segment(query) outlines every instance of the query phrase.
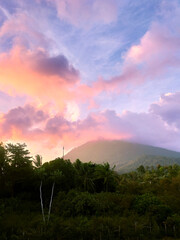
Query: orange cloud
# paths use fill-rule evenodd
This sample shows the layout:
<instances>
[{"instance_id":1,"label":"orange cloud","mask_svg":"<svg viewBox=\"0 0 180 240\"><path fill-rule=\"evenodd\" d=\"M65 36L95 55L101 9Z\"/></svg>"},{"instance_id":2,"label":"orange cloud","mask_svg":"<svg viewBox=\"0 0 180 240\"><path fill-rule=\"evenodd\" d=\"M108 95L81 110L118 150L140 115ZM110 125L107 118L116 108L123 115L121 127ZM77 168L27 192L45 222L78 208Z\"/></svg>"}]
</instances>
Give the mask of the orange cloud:
<instances>
[{"instance_id":1,"label":"orange cloud","mask_svg":"<svg viewBox=\"0 0 180 240\"><path fill-rule=\"evenodd\" d=\"M58 105L59 109L63 109L65 105L65 101L69 101L73 99L73 95L70 90L74 84L76 84L79 80L79 75L78 71L69 64L67 59L62 55L54 57L51 57L46 53L42 50L38 50L35 52L28 50L24 47L20 46L16 46L8 53L2 53L0 56L0 84L1 88L7 92L12 95L17 93L24 95L28 95L36 99L39 99L44 104L51 101Z\"/></svg>"}]
</instances>

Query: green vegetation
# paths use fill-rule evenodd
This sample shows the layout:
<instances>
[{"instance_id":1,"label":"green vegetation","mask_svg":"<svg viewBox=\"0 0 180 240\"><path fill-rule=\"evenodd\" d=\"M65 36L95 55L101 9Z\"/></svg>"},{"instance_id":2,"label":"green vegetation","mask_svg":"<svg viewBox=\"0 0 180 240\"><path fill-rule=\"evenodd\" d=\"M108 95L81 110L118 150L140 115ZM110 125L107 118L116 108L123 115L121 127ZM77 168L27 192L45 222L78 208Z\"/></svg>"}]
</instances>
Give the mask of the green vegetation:
<instances>
[{"instance_id":1,"label":"green vegetation","mask_svg":"<svg viewBox=\"0 0 180 240\"><path fill-rule=\"evenodd\" d=\"M0 144L0 240L37 240L41 239L58 240L75 239L80 240L137 239L141 240L152 239L176 239L180 238L180 166L176 164L168 166L145 167L141 165L134 171L121 175L114 171L108 163L100 164L95 164L91 162L83 163L78 159L73 163L68 160L57 158L55 160L42 164L42 158L39 154L33 159L27 149L25 144Z\"/></svg>"}]
</instances>

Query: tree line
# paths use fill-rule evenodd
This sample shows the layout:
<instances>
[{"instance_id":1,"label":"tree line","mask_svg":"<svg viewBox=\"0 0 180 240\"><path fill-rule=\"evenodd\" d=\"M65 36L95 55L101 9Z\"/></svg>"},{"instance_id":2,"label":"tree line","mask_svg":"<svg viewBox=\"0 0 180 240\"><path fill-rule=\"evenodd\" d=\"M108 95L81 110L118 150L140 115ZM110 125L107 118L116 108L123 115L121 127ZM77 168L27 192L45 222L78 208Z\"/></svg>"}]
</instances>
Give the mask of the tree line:
<instances>
[{"instance_id":1,"label":"tree line","mask_svg":"<svg viewBox=\"0 0 180 240\"><path fill-rule=\"evenodd\" d=\"M33 158L27 148L26 144L13 144L11 143L4 145L0 143L0 239L4 240L27 239L49 239L53 240L74 239L90 240L123 239L180 239L180 165L148 167L140 166L135 171L124 174L120 174L110 167L109 163L97 164L92 162L84 163L78 159L74 162L60 158L42 164L42 158L39 154Z\"/></svg>"}]
</instances>

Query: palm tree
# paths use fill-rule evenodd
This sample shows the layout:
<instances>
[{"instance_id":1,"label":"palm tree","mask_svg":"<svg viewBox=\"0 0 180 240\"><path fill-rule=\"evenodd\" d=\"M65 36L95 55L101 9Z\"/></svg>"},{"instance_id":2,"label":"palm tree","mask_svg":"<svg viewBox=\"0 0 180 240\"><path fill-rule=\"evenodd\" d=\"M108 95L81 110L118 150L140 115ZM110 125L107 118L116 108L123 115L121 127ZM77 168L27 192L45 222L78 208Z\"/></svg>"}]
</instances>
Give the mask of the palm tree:
<instances>
[{"instance_id":1,"label":"palm tree","mask_svg":"<svg viewBox=\"0 0 180 240\"><path fill-rule=\"evenodd\" d=\"M82 163L78 158L74 164L75 167L78 173L79 179L81 184L82 184L84 192L85 191L93 191L94 193L94 189L93 174L95 165L90 162L88 163Z\"/></svg>"},{"instance_id":2,"label":"palm tree","mask_svg":"<svg viewBox=\"0 0 180 240\"><path fill-rule=\"evenodd\" d=\"M83 175L81 175L83 183L84 191L90 191L90 190L94 191L94 184L92 176L92 171L89 165L87 164L89 163L86 163L82 165L81 174Z\"/></svg>"},{"instance_id":3,"label":"palm tree","mask_svg":"<svg viewBox=\"0 0 180 240\"><path fill-rule=\"evenodd\" d=\"M95 179L97 180L102 179L103 181L104 189L106 192L110 190L110 187L114 186L114 185L116 181L118 176L116 172L114 171L115 165L111 170L109 163L105 163L102 165L97 165L95 172Z\"/></svg>"},{"instance_id":4,"label":"palm tree","mask_svg":"<svg viewBox=\"0 0 180 240\"><path fill-rule=\"evenodd\" d=\"M38 154L37 154L33 160L33 162L36 168L38 168L42 166L42 156Z\"/></svg>"}]
</instances>

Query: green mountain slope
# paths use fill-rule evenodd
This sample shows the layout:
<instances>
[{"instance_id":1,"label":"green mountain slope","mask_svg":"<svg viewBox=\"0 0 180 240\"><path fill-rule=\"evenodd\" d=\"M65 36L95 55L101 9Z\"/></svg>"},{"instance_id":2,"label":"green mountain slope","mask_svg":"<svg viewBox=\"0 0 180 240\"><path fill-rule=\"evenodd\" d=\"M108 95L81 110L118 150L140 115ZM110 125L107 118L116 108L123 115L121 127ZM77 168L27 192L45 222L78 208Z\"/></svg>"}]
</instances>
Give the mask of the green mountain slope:
<instances>
[{"instance_id":1,"label":"green mountain slope","mask_svg":"<svg viewBox=\"0 0 180 240\"><path fill-rule=\"evenodd\" d=\"M125 166L119 167L118 171L121 173L124 173L136 170L138 167L142 165L146 167L147 166L151 167L152 166L157 167L157 165L165 166L177 164L180 165L180 158L167 157L161 156L157 156L145 155L132 162L126 164Z\"/></svg>"},{"instance_id":2,"label":"green mountain slope","mask_svg":"<svg viewBox=\"0 0 180 240\"><path fill-rule=\"evenodd\" d=\"M135 143L133 143L117 140L110 141L106 140L99 141L89 142L71 150L68 154L65 155L65 158L74 161L79 158L83 162L87 162L91 161L97 163L110 162L111 166L116 165L116 170L126 168L129 164L132 168L134 163L138 168L138 163L139 159L144 158L144 156L152 156L148 160L148 165L153 165L149 163L153 160L153 156L160 156L169 158L165 160L170 162L170 158L175 158L180 158L180 152L171 151L166 149L146 145ZM156 158L156 164L158 164L158 158Z\"/></svg>"}]
</instances>

